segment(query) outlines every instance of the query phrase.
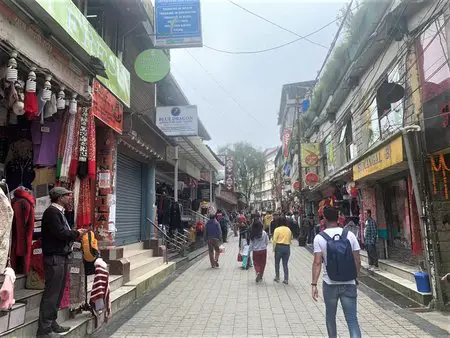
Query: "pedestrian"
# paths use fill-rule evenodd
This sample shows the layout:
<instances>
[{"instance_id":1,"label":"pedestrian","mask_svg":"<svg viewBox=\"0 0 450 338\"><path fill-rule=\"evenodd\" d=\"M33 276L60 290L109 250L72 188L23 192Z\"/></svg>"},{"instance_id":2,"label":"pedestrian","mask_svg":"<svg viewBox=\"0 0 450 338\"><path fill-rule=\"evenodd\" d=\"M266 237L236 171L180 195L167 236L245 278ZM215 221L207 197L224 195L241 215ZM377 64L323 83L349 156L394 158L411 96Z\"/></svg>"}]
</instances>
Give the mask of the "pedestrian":
<instances>
[{"instance_id":1,"label":"pedestrian","mask_svg":"<svg viewBox=\"0 0 450 338\"><path fill-rule=\"evenodd\" d=\"M229 221L228 217L225 212L219 209L216 214L216 219L219 223L221 228L222 233L222 237L221 239L223 243L226 243L227 242L228 232L228 225Z\"/></svg>"},{"instance_id":2,"label":"pedestrian","mask_svg":"<svg viewBox=\"0 0 450 338\"><path fill-rule=\"evenodd\" d=\"M324 264L323 275L323 295L326 311L326 324L329 337L337 338L336 316L338 301L340 300L351 338L357 338L361 337L361 333L357 317L357 278L359 274L360 266L360 249L359 244L354 234L347 229L342 229L338 223L338 210L333 207L325 207L324 212L324 216L327 226L325 230L317 235L314 240L314 259L312 267L312 297L316 302L318 299L318 292L317 283L320 275L322 263Z\"/></svg>"},{"instance_id":3,"label":"pedestrian","mask_svg":"<svg viewBox=\"0 0 450 338\"><path fill-rule=\"evenodd\" d=\"M256 281L257 283L261 281L263 277L267 259L267 248L269 241L267 233L263 229L263 224L258 221L253 223L250 234L250 251L253 252L253 261L255 269L256 275Z\"/></svg>"},{"instance_id":4,"label":"pedestrian","mask_svg":"<svg viewBox=\"0 0 450 338\"><path fill-rule=\"evenodd\" d=\"M208 249L211 267L214 268L218 268L219 266L218 260L220 255L220 242L222 238L222 232L221 227L214 214L210 214L210 218L205 227L204 235L208 245Z\"/></svg>"},{"instance_id":5,"label":"pedestrian","mask_svg":"<svg viewBox=\"0 0 450 338\"><path fill-rule=\"evenodd\" d=\"M280 279L280 260L282 261L284 273L284 279L283 283L288 284L289 277L288 264L289 259L290 255L290 246L292 242L292 232L287 225L287 221L285 217L278 217L276 220L277 226L274 232L273 237L273 247L275 254L275 277L274 281L279 283Z\"/></svg>"},{"instance_id":6,"label":"pedestrian","mask_svg":"<svg viewBox=\"0 0 450 338\"><path fill-rule=\"evenodd\" d=\"M60 337L59 333L63 333L69 331L70 327L62 327L56 322L59 306L64 292L66 281L68 262L68 257L72 250L73 242L87 231L83 229L77 230L72 230L65 216L65 210L69 205L72 192L62 187L54 187L49 193L51 204L43 213L41 224L42 248L44 260L45 287L40 304L37 337Z\"/></svg>"},{"instance_id":7,"label":"pedestrian","mask_svg":"<svg viewBox=\"0 0 450 338\"><path fill-rule=\"evenodd\" d=\"M378 260L378 256L376 244L378 235L377 232L377 226L375 221L372 217L371 210L367 208L366 213L366 219L364 233L364 243L367 251L369 263L369 270L373 271L377 271L379 269Z\"/></svg>"},{"instance_id":8,"label":"pedestrian","mask_svg":"<svg viewBox=\"0 0 450 338\"><path fill-rule=\"evenodd\" d=\"M245 217L243 215L239 220L239 252L242 258L242 268L248 270L252 265L251 259L249 254L250 242L250 230Z\"/></svg>"},{"instance_id":9,"label":"pedestrian","mask_svg":"<svg viewBox=\"0 0 450 338\"><path fill-rule=\"evenodd\" d=\"M270 233L269 232L270 225L273 219L273 217L271 211L267 211L266 215L264 217L264 230L266 233Z\"/></svg>"}]
</instances>

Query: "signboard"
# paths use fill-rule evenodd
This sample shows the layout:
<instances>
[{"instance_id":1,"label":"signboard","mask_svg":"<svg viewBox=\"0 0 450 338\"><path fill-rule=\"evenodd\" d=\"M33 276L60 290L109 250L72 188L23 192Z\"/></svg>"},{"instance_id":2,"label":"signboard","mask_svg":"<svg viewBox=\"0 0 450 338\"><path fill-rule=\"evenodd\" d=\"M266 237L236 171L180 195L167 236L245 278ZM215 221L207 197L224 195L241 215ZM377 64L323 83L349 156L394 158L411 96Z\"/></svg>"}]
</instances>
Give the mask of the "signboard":
<instances>
[{"instance_id":1,"label":"signboard","mask_svg":"<svg viewBox=\"0 0 450 338\"><path fill-rule=\"evenodd\" d=\"M200 0L156 0L155 5L155 38L154 45L158 48L172 48L201 47L202 44Z\"/></svg>"},{"instance_id":2,"label":"signboard","mask_svg":"<svg viewBox=\"0 0 450 338\"><path fill-rule=\"evenodd\" d=\"M357 163L353 167L353 179L358 180L362 178L390 167L396 164L403 162L403 140L401 136L378 150Z\"/></svg>"},{"instance_id":3,"label":"signboard","mask_svg":"<svg viewBox=\"0 0 450 338\"><path fill-rule=\"evenodd\" d=\"M318 143L302 143L301 146L301 164L303 168L320 166L319 165L320 151L320 144Z\"/></svg>"},{"instance_id":4,"label":"signboard","mask_svg":"<svg viewBox=\"0 0 450 338\"><path fill-rule=\"evenodd\" d=\"M188 106L176 106L156 107L156 125L168 136L198 136L198 119L197 106L193 105Z\"/></svg>"},{"instance_id":5,"label":"signboard","mask_svg":"<svg viewBox=\"0 0 450 338\"><path fill-rule=\"evenodd\" d=\"M291 129L285 129L283 132L283 139L282 137L283 145L283 154L286 159L289 155L289 143L291 139L292 135L292 133Z\"/></svg>"},{"instance_id":6,"label":"signboard","mask_svg":"<svg viewBox=\"0 0 450 338\"><path fill-rule=\"evenodd\" d=\"M289 163L285 163L283 168L284 176L285 177L290 178L291 174L291 167Z\"/></svg>"},{"instance_id":7,"label":"signboard","mask_svg":"<svg viewBox=\"0 0 450 338\"><path fill-rule=\"evenodd\" d=\"M234 192L235 180L235 161L234 157L230 156L226 155L228 156L225 156L225 178L224 182L225 184L225 188L229 191Z\"/></svg>"},{"instance_id":8,"label":"signboard","mask_svg":"<svg viewBox=\"0 0 450 338\"><path fill-rule=\"evenodd\" d=\"M96 57L102 61L108 78L97 76L104 86L110 90L115 95L128 107L130 106L130 73L112 51L83 14L76 6L72 0L33 0L37 3L64 29L67 33L88 55Z\"/></svg>"},{"instance_id":9,"label":"signboard","mask_svg":"<svg viewBox=\"0 0 450 338\"><path fill-rule=\"evenodd\" d=\"M305 176L305 183L307 186L312 188L313 187L319 182L319 177L316 173L312 172L308 172Z\"/></svg>"},{"instance_id":10,"label":"signboard","mask_svg":"<svg viewBox=\"0 0 450 338\"><path fill-rule=\"evenodd\" d=\"M120 134L122 134L123 126L123 107L121 103L104 87L98 81L94 79L93 84L93 96L92 109L93 115L96 117L108 126Z\"/></svg>"},{"instance_id":11,"label":"signboard","mask_svg":"<svg viewBox=\"0 0 450 338\"><path fill-rule=\"evenodd\" d=\"M429 153L434 153L442 151L450 146L448 141L450 137L450 90L446 90L445 92L432 98L423 104L423 110L425 130L425 135L427 151Z\"/></svg>"},{"instance_id":12,"label":"signboard","mask_svg":"<svg viewBox=\"0 0 450 338\"><path fill-rule=\"evenodd\" d=\"M135 61L135 71L137 75L141 80L151 83L155 83L163 79L170 71L170 61L166 54L163 50L155 49L149 49L140 53L137 57Z\"/></svg>"}]
</instances>

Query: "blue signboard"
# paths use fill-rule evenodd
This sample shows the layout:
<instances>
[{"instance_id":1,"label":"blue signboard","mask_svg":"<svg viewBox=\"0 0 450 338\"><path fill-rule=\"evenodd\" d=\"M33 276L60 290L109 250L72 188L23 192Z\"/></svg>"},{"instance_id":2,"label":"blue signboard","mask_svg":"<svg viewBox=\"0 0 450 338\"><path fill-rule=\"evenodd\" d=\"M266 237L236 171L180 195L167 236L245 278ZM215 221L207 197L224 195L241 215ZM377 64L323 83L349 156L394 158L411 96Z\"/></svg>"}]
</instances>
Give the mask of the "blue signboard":
<instances>
[{"instance_id":1,"label":"blue signboard","mask_svg":"<svg viewBox=\"0 0 450 338\"><path fill-rule=\"evenodd\" d=\"M202 47L202 41L200 0L156 0L155 5L155 47L163 48L196 47Z\"/></svg>"}]
</instances>

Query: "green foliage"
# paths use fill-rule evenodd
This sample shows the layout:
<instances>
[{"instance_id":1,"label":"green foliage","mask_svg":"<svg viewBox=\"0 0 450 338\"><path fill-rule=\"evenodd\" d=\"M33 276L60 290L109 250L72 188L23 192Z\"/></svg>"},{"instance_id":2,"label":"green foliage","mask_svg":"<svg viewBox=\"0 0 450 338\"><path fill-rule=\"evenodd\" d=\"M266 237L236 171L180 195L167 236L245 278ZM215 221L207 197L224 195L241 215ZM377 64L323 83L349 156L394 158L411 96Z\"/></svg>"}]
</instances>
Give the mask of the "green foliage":
<instances>
[{"instance_id":1,"label":"green foliage","mask_svg":"<svg viewBox=\"0 0 450 338\"><path fill-rule=\"evenodd\" d=\"M235 160L235 178L238 189L244 194L248 201L250 200L250 196L253 192L256 185L261 183L265 172L265 159L263 151L257 149L247 142L236 142L236 143L219 148L219 154L225 154L233 156Z\"/></svg>"}]
</instances>

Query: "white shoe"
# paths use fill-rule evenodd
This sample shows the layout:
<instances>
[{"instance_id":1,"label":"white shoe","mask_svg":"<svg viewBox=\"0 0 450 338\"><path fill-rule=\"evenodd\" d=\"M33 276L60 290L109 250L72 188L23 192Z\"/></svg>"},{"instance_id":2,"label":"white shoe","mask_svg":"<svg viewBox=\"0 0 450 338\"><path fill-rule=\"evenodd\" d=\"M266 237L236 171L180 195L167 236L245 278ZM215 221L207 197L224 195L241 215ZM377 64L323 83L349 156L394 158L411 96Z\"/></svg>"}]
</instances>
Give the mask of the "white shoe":
<instances>
[{"instance_id":1,"label":"white shoe","mask_svg":"<svg viewBox=\"0 0 450 338\"><path fill-rule=\"evenodd\" d=\"M380 271L379 267L376 267L374 266L372 271Z\"/></svg>"},{"instance_id":2,"label":"white shoe","mask_svg":"<svg viewBox=\"0 0 450 338\"><path fill-rule=\"evenodd\" d=\"M374 266L370 265L368 269L368 271L374 271Z\"/></svg>"}]
</instances>

